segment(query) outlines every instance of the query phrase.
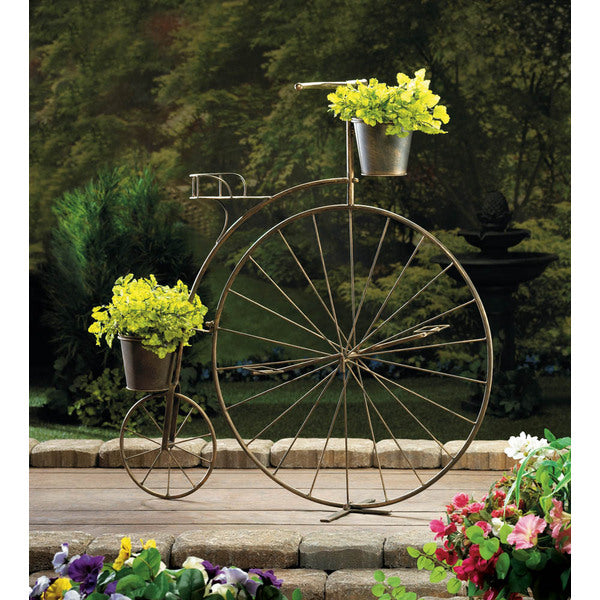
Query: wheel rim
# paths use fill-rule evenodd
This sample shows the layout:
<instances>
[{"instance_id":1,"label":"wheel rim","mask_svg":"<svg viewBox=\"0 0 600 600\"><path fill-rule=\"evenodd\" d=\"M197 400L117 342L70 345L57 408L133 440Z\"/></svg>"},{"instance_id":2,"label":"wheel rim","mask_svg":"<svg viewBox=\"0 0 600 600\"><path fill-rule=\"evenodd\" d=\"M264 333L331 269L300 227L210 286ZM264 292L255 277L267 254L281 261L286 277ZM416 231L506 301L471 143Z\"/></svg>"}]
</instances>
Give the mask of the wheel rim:
<instances>
[{"instance_id":1,"label":"wheel rim","mask_svg":"<svg viewBox=\"0 0 600 600\"><path fill-rule=\"evenodd\" d=\"M241 257L224 287L215 315L213 343L213 373L219 402L234 435L259 468L280 485L301 496L323 504L340 507L382 507L408 498L432 485L460 459L475 436L483 420L491 387L493 358L490 328L480 299L470 279L451 252L426 230L398 215L373 206L330 205L311 209L286 219L261 236ZM362 407L362 437L373 444L373 463L381 482L380 498L363 502L353 494L351 450L356 406ZM444 466L424 475L414 468L405 448L406 431L380 407L382 394L417 429L440 449ZM285 467L302 437L322 437L325 441L313 471L312 482L304 488L285 481ZM278 464L267 468L253 453L249 442L267 436L298 411L304 411ZM422 391L426 379L477 390L477 416L469 415ZM219 340L226 337L280 347L282 356L228 365ZM464 444L449 452L426 421L424 407L465 424ZM384 439L389 439L416 479L416 488L394 490L393 475L377 446ZM263 384L245 396L226 399L220 384L238 369L248 371ZM345 473L344 496L316 484L327 469L327 455L337 446L344 457L335 462ZM249 428L240 412L285 392L286 398L271 416ZM248 325L234 330L227 322L241 309L248 310ZM402 239L409 239L402 260L390 259L390 250ZM323 436L305 436L309 423L323 418ZM481 373L465 374L461 366L471 366L473 353L480 355ZM262 281L262 288L242 284L251 274ZM432 262L432 254L441 254L446 264L441 268ZM476 337L459 337L467 325L476 331ZM294 269L304 288L286 279ZM273 308L273 297L278 297L285 308ZM440 302L440 283L449 297ZM277 256L287 256L287 263L277 264ZM268 331L259 327L270 318ZM329 417L324 416L324 405L329 404Z\"/></svg>"},{"instance_id":2,"label":"wheel rim","mask_svg":"<svg viewBox=\"0 0 600 600\"><path fill-rule=\"evenodd\" d=\"M173 404L174 410L177 414L173 430L174 434L163 447L162 438L166 420L166 393L153 393L142 398L133 405L125 417L120 431L120 451L123 464L131 479L144 491L159 498L174 499L189 495L201 487L209 477L216 459L216 438L212 424L206 414L199 405L189 398L179 393L174 393Z\"/></svg>"}]
</instances>

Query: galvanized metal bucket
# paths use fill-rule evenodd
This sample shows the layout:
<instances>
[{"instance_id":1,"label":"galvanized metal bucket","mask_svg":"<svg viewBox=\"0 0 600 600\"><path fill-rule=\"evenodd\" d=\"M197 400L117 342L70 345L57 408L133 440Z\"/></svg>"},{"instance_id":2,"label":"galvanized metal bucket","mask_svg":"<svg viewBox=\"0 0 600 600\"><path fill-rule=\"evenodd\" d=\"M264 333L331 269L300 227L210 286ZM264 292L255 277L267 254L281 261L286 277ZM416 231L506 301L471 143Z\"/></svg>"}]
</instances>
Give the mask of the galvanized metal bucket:
<instances>
[{"instance_id":1,"label":"galvanized metal bucket","mask_svg":"<svg viewBox=\"0 0 600 600\"><path fill-rule=\"evenodd\" d=\"M168 354L166 357L162 358L143 347L140 338L125 336L119 336L126 380L126 386L128 390L150 392L168 390L170 382L175 353Z\"/></svg>"},{"instance_id":2,"label":"galvanized metal bucket","mask_svg":"<svg viewBox=\"0 0 600 600\"><path fill-rule=\"evenodd\" d=\"M359 119L352 119L356 138L362 175L377 176L401 176L406 175L412 135L412 131L404 139L394 135L386 135L387 124L368 125Z\"/></svg>"}]
</instances>

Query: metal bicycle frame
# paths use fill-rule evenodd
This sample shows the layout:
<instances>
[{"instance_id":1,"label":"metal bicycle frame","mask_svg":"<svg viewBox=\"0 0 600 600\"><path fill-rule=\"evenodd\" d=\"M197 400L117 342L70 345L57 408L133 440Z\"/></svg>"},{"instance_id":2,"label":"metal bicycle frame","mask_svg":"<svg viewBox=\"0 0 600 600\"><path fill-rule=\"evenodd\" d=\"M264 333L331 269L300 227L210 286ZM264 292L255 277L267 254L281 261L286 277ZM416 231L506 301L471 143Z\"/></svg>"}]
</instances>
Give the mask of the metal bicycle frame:
<instances>
[{"instance_id":1,"label":"metal bicycle frame","mask_svg":"<svg viewBox=\"0 0 600 600\"><path fill-rule=\"evenodd\" d=\"M355 206L354 185L359 182L355 175L353 151L355 134L350 122L348 121L345 128L346 154L346 177L323 179L298 184L269 196L247 196L245 180L240 176L243 186L244 195L236 198L252 198L260 201L229 225L229 213L222 200L235 198L230 187L223 175L238 175L230 173L209 173L201 175L218 182L219 195L202 197L217 202L224 214L224 223L221 231L201 266L190 289L189 300L193 299L197 292L199 286L211 263L222 247L241 226L267 206L289 195L305 190L318 187L342 184L346 186L346 202L331 206ZM171 383L166 393L165 418L165 426L162 439L162 449L165 450L174 443L178 405L177 395L183 350L183 345L179 346L172 371ZM472 287L473 295L478 309L482 317L482 323L488 342L488 354L487 365L490 381L492 376L493 366L493 356L491 348L491 335L488 320L481 300L474 287ZM479 429L480 422L478 417L478 424L472 431L465 444L452 462L453 465L464 453ZM327 82L317 84L296 84L296 90L305 87L332 87ZM448 470L450 465L440 471L438 475L429 482L427 487L439 479ZM489 397L489 388L479 413L485 412ZM458 265L459 272L470 283L470 279L462 267ZM294 489L278 481L278 483L293 493L298 493ZM297 213L287 219L291 220L298 217L303 213ZM223 187L227 189L229 195L222 195ZM345 509L352 510L352 505L349 501ZM354 333L354 327L349 336L349 344ZM266 469L258 465L266 474L270 476ZM211 333L210 327L203 332ZM325 504L336 505L335 503L321 502ZM411 494L415 495L420 489ZM244 448L248 455L251 454Z\"/></svg>"}]
</instances>

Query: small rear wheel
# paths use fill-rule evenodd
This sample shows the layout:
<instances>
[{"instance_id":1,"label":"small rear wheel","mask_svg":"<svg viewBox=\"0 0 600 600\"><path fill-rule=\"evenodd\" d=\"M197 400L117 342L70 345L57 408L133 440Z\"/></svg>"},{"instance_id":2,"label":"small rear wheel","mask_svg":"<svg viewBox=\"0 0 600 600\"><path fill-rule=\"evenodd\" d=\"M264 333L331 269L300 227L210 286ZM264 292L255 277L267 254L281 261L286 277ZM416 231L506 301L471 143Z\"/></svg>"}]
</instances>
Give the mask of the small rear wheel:
<instances>
[{"instance_id":1,"label":"small rear wheel","mask_svg":"<svg viewBox=\"0 0 600 600\"><path fill-rule=\"evenodd\" d=\"M120 433L120 449L123 465L134 482L144 491L159 498L174 499L189 495L201 487L209 477L216 459L216 437L212 423L204 411L196 402L181 394L175 392L169 404L167 392L148 394L135 403L125 416Z\"/></svg>"}]
</instances>

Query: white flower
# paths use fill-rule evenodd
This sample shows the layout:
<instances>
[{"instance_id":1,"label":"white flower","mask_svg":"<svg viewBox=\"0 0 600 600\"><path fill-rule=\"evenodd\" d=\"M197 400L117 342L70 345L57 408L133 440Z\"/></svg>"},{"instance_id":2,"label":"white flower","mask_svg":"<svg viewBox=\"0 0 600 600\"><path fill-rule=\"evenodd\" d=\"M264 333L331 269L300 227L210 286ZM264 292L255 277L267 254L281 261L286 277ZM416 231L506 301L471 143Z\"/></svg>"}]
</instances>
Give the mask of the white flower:
<instances>
[{"instance_id":1,"label":"white flower","mask_svg":"<svg viewBox=\"0 0 600 600\"><path fill-rule=\"evenodd\" d=\"M238 591L237 587L231 584L222 584L218 583L213 585L210 589L211 593L219 595L226 599L227 595L227 590L232 594L234 598L238 598ZM239 599L241 600L241 594Z\"/></svg>"},{"instance_id":2,"label":"white flower","mask_svg":"<svg viewBox=\"0 0 600 600\"><path fill-rule=\"evenodd\" d=\"M66 592L63 598L63 600L81 600L81 597L78 591L71 589Z\"/></svg>"},{"instance_id":3,"label":"white flower","mask_svg":"<svg viewBox=\"0 0 600 600\"><path fill-rule=\"evenodd\" d=\"M524 432L521 432L519 436L511 436L508 441L508 446L505 450L505 454L521 463L532 452L548 445L548 441L543 438L539 439Z\"/></svg>"},{"instance_id":4,"label":"white flower","mask_svg":"<svg viewBox=\"0 0 600 600\"><path fill-rule=\"evenodd\" d=\"M203 559L193 556L189 556L183 563L182 567L186 569L196 569L201 572L205 582L208 582L208 575L206 570L202 563L203 563Z\"/></svg>"},{"instance_id":5,"label":"white flower","mask_svg":"<svg viewBox=\"0 0 600 600\"><path fill-rule=\"evenodd\" d=\"M492 531L493 535L497 537L499 537L500 529L505 525L509 525L507 526L511 528L511 532L514 526L513 526L507 523L501 519L497 517L493 517L491 521Z\"/></svg>"}]
</instances>

